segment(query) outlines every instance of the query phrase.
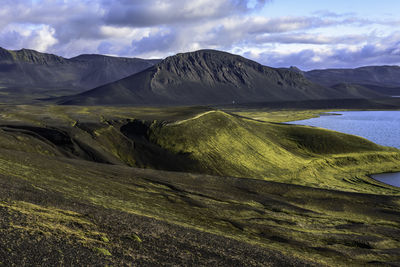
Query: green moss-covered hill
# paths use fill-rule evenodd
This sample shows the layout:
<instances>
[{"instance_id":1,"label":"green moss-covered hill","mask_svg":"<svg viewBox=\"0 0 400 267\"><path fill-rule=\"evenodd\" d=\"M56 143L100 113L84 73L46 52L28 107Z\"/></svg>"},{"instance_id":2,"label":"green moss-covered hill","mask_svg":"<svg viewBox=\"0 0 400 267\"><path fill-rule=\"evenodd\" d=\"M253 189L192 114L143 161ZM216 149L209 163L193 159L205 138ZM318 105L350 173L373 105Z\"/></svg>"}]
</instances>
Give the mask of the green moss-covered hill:
<instances>
[{"instance_id":1,"label":"green moss-covered hill","mask_svg":"<svg viewBox=\"0 0 400 267\"><path fill-rule=\"evenodd\" d=\"M309 127L262 122L222 112L199 108L137 109L127 108L32 106L1 106L0 134L0 262L4 265L34 265L43 263L50 265L162 265L289 266L307 265L314 266L384 265L399 264L400 190L374 181L365 176L368 172L396 170L399 160L399 150L378 146L362 138Z\"/></svg>"},{"instance_id":2,"label":"green moss-covered hill","mask_svg":"<svg viewBox=\"0 0 400 267\"><path fill-rule=\"evenodd\" d=\"M107 114L108 118L103 116L93 117L85 109L68 115L62 110L75 110L66 108L50 107L47 112L54 112L50 117L43 119L32 114L9 114L17 117L18 121L10 119L1 126L0 144L5 148L34 153L80 159L96 162L162 170L191 172L225 176L245 177L310 186L361 192L379 192L382 185L367 177L367 174L397 170L400 152L396 149L379 146L363 138L311 127L264 122L219 111L184 108L175 110L171 108L170 119L150 115L146 119L120 117ZM361 182L354 184L355 179Z\"/></svg>"},{"instance_id":3,"label":"green moss-covered hill","mask_svg":"<svg viewBox=\"0 0 400 267\"><path fill-rule=\"evenodd\" d=\"M359 178L358 174L365 173L378 172L396 168L399 158L399 150L379 146L363 138L311 127L262 122L232 115L219 111L210 111L189 119L155 127L151 134L151 139L162 147L177 154L183 154L196 161L199 169L211 174L248 177L320 187L343 189L362 190L363 184L357 184L356 188L349 184L351 179L347 174L351 173ZM365 178L366 182L371 179Z\"/></svg>"}]
</instances>

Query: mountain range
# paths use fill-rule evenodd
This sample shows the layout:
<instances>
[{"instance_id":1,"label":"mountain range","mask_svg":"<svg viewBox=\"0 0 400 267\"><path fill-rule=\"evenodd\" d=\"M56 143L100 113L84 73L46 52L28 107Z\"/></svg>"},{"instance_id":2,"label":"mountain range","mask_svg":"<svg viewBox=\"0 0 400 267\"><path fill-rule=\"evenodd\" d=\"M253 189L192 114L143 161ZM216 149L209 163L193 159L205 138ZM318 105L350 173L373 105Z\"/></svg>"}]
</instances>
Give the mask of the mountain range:
<instances>
[{"instance_id":1,"label":"mountain range","mask_svg":"<svg viewBox=\"0 0 400 267\"><path fill-rule=\"evenodd\" d=\"M321 85L331 87L352 88L352 90L357 89L366 88L384 95L396 96L400 95L400 66L368 66L352 69L331 69L315 70L304 72L302 72L305 77L310 80Z\"/></svg>"},{"instance_id":2,"label":"mountain range","mask_svg":"<svg viewBox=\"0 0 400 267\"><path fill-rule=\"evenodd\" d=\"M47 96L68 94L81 92L101 85L107 83L115 81L145 69L159 62L161 60L148 60L136 58L123 58L98 55L82 55L69 59L50 54L42 53L33 50L25 49L14 51L0 48L0 84L1 92L10 94Z\"/></svg>"},{"instance_id":3,"label":"mountain range","mask_svg":"<svg viewBox=\"0 0 400 267\"><path fill-rule=\"evenodd\" d=\"M305 77L315 82L326 86L330 86L334 85L338 83L338 81L349 83L358 84L366 84L378 86L382 86L393 87L395 86L400 87L400 66L368 66L352 69L333 69L315 70L304 72Z\"/></svg>"},{"instance_id":4,"label":"mountain range","mask_svg":"<svg viewBox=\"0 0 400 267\"><path fill-rule=\"evenodd\" d=\"M264 66L258 63L242 57L224 52L212 50L202 50L194 52L184 53L169 57L157 64L141 72L125 78L119 81L102 86L80 94L63 98L59 103L74 105L113 105L117 104L132 105L191 105L218 104L305 100L316 99L360 98L379 97L377 93L367 88L361 88L357 90L343 90L343 88L332 88L314 83L307 79L303 74L286 69L273 68Z\"/></svg>"},{"instance_id":5,"label":"mountain range","mask_svg":"<svg viewBox=\"0 0 400 267\"><path fill-rule=\"evenodd\" d=\"M59 104L76 105L197 105L312 100L328 99L377 98L389 95L400 95L400 82L399 78L400 66L377 66L352 69L335 69L304 71L294 68L271 68L234 54L213 50L202 50L174 55L161 60L150 60L135 58L123 58L100 55L81 55L70 59L26 49L15 51L0 48L0 98L5 99L13 98L49 98Z\"/></svg>"}]
</instances>

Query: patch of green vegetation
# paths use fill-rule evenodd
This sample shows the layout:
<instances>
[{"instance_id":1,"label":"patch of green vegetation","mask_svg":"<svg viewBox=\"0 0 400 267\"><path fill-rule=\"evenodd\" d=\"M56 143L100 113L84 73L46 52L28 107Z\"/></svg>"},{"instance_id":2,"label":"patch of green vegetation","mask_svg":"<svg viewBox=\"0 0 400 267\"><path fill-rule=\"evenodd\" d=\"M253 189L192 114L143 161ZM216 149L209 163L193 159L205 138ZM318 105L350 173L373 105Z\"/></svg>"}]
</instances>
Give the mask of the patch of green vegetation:
<instances>
[{"instance_id":1,"label":"patch of green vegetation","mask_svg":"<svg viewBox=\"0 0 400 267\"><path fill-rule=\"evenodd\" d=\"M134 234L130 235L130 237L131 239L141 243L142 241L142 240L137 234Z\"/></svg>"},{"instance_id":2,"label":"patch of green vegetation","mask_svg":"<svg viewBox=\"0 0 400 267\"><path fill-rule=\"evenodd\" d=\"M0 203L0 207L4 207L11 213L19 213L26 216L25 224L16 224L12 223L10 227L30 232L39 232L45 234L77 239L83 244L90 246L95 244L108 243L108 239L104 233L99 232L96 226L82 215L72 211L59 209L52 207L44 207L31 203L20 201L16 201L11 203L3 202Z\"/></svg>"},{"instance_id":3,"label":"patch of green vegetation","mask_svg":"<svg viewBox=\"0 0 400 267\"><path fill-rule=\"evenodd\" d=\"M105 236L101 236L101 240L106 243L108 243L110 240Z\"/></svg>"},{"instance_id":4,"label":"patch of green vegetation","mask_svg":"<svg viewBox=\"0 0 400 267\"><path fill-rule=\"evenodd\" d=\"M334 110L264 110L266 111L260 110L253 110L249 109L239 110L233 109L231 110L227 109L230 113L245 117L250 118L254 120L258 120L268 122L279 122L277 123L285 122L301 120L317 117L322 113L332 111Z\"/></svg>"},{"instance_id":5,"label":"patch of green vegetation","mask_svg":"<svg viewBox=\"0 0 400 267\"><path fill-rule=\"evenodd\" d=\"M102 248L97 247L93 249L100 254L101 254L105 256L112 256L112 255L107 249L103 248Z\"/></svg>"}]
</instances>

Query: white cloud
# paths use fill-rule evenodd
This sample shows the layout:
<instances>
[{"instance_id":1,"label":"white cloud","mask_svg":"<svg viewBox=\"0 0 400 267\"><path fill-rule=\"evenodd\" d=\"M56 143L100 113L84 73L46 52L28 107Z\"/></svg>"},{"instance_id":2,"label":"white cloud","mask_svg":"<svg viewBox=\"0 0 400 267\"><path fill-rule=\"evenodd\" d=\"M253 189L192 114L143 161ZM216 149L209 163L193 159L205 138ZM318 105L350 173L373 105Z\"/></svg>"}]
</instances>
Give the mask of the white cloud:
<instances>
[{"instance_id":1,"label":"white cloud","mask_svg":"<svg viewBox=\"0 0 400 267\"><path fill-rule=\"evenodd\" d=\"M6 44L8 48L14 49L27 48L33 49L38 51L45 52L59 41L55 37L55 30L48 25L39 25L35 26L27 25L23 25L19 24L15 25L7 25L0 34L0 42Z\"/></svg>"},{"instance_id":2,"label":"white cloud","mask_svg":"<svg viewBox=\"0 0 400 267\"><path fill-rule=\"evenodd\" d=\"M29 45L28 47L33 49L39 51L45 52L48 48L58 43L58 40L54 37L55 31L54 29L47 25L44 25L42 28L36 31L33 31L30 38Z\"/></svg>"},{"instance_id":3,"label":"white cloud","mask_svg":"<svg viewBox=\"0 0 400 267\"><path fill-rule=\"evenodd\" d=\"M135 40L139 40L145 37L147 37L152 33L159 31L159 29L157 28L144 28L124 27L120 27L105 25L104 25L100 27L100 29L101 34L103 34L105 38L129 39L131 41Z\"/></svg>"}]
</instances>

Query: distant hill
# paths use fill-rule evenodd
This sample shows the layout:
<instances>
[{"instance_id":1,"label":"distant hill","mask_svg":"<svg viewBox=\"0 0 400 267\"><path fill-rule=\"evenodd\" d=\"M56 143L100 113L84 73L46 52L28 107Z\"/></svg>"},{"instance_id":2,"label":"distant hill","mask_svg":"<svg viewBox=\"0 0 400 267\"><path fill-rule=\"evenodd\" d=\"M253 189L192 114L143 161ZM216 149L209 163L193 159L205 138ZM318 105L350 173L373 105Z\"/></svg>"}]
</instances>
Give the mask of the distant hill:
<instances>
[{"instance_id":1,"label":"distant hill","mask_svg":"<svg viewBox=\"0 0 400 267\"><path fill-rule=\"evenodd\" d=\"M139 73L135 74L116 82L105 85L83 93L61 99L60 104L85 105L113 105L117 104L138 105L181 105L243 103L257 102L337 98L370 97L370 92L363 93L362 89L358 90L356 95L346 91L330 88L313 83L303 76L303 74L286 69L280 69L267 67L242 57L224 52L212 50L202 50L194 52L179 54L167 58L158 64Z\"/></svg>"},{"instance_id":2,"label":"distant hill","mask_svg":"<svg viewBox=\"0 0 400 267\"><path fill-rule=\"evenodd\" d=\"M306 72L303 72L305 77L314 82L322 85L331 87L341 83L351 84L354 86L367 88L378 93L389 95L400 95L400 66L367 66L353 69L336 69L314 70Z\"/></svg>"},{"instance_id":3,"label":"distant hill","mask_svg":"<svg viewBox=\"0 0 400 267\"><path fill-rule=\"evenodd\" d=\"M99 55L83 55L69 59L50 54L42 53L32 50L24 49L16 51L8 50L0 48L0 82L1 92L9 94L54 95L81 92L101 85L107 83L115 81L143 70L159 62L159 60L147 60L136 58L122 58Z\"/></svg>"},{"instance_id":4,"label":"distant hill","mask_svg":"<svg viewBox=\"0 0 400 267\"><path fill-rule=\"evenodd\" d=\"M158 59L152 60L133 58L113 57L94 54L88 55L81 55L70 59L71 62L82 65L87 71L79 81L79 86L90 89L98 86L118 80L148 68L160 62Z\"/></svg>"}]
</instances>

